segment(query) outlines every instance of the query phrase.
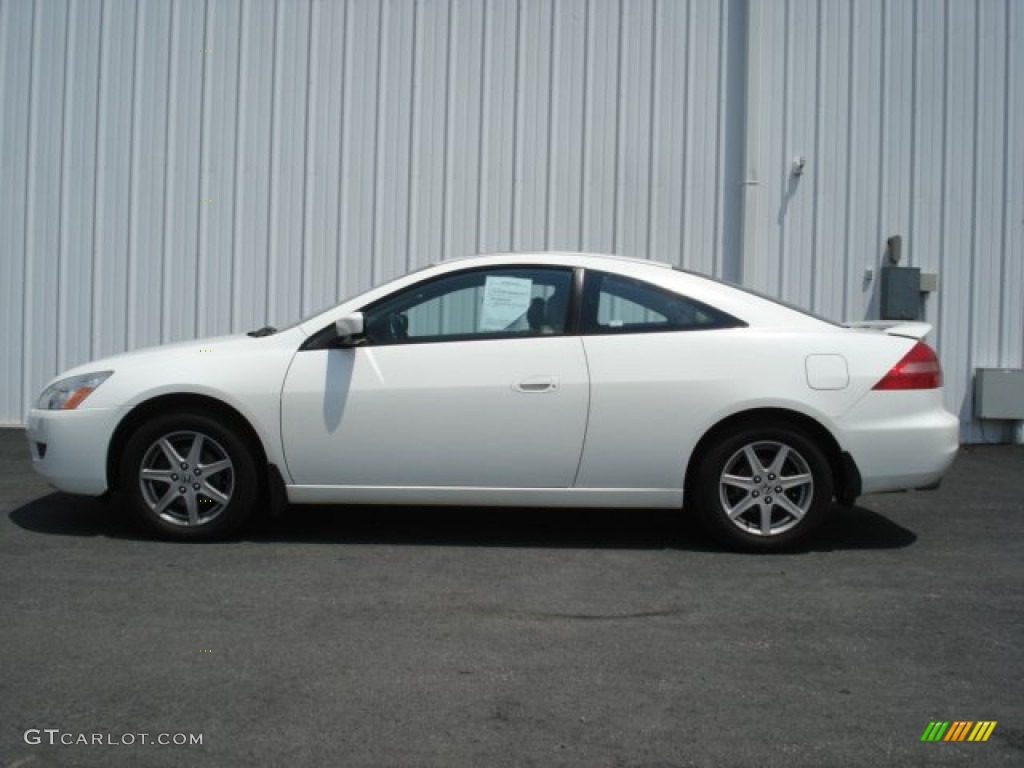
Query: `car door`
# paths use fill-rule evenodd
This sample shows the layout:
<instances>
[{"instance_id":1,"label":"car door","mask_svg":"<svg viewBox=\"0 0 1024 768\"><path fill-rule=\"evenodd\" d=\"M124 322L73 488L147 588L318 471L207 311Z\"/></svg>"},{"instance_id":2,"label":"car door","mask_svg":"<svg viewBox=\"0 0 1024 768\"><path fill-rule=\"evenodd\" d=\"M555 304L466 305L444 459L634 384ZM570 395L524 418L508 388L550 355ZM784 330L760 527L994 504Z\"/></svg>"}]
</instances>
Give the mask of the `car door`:
<instances>
[{"instance_id":1,"label":"car door","mask_svg":"<svg viewBox=\"0 0 1024 768\"><path fill-rule=\"evenodd\" d=\"M715 363L737 339L732 330L744 323L703 303L635 278L587 269L581 305L580 332L584 342L591 379L591 400L585 447L577 480L578 487L607 488L683 488L684 458L693 447L711 404L729 396L733 382L722 380Z\"/></svg>"},{"instance_id":2,"label":"car door","mask_svg":"<svg viewBox=\"0 0 1024 768\"><path fill-rule=\"evenodd\" d=\"M364 307L366 337L360 346L339 349L317 344L297 352L282 391L282 431L288 469L296 486L566 488L572 485L579 463L588 408L589 382L581 339L566 328L572 270L547 267L469 269L425 281Z\"/></svg>"}]
</instances>

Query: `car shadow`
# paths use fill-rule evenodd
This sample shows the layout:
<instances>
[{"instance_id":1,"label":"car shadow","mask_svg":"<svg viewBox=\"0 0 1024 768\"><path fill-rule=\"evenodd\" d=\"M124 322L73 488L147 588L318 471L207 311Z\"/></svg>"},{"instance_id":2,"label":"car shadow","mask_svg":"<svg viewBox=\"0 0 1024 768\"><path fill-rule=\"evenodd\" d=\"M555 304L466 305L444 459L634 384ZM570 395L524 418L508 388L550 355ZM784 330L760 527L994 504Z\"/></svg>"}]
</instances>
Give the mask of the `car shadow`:
<instances>
[{"instance_id":1,"label":"car shadow","mask_svg":"<svg viewBox=\"0 0 1024 768\"><path fill-rule=\"evenodd\" d=\"M694 516L666 510L610 509L556 509L340 506L289 506L280 517L261 516L243 532L242 539L256 543L292 542L422 546L463 546L602 549L673 549L704 552L719 551L723 548L706 534ZM39 534L145 540L153 538L123 512L119 504L53 492L10 511L9 519L20 528ZM909 547L918 537L911 531L868 508L834 506L821 528L805 545L788 550L790 554L840 550L877 550Z\"/></svg>"},{"instance_id":2,"label":"car shadow","mask_svg":"<svg viewBox=\"0 0 1024 768\"><path fill-rule=\"evenodd\" d=\"M54 492L31 501L11 511L8 515L9 520L24 530L36 533L65 536L100 537L127 539L138 539L145 538L134 523L111 501Z\"/></svg>"}]
</instances>

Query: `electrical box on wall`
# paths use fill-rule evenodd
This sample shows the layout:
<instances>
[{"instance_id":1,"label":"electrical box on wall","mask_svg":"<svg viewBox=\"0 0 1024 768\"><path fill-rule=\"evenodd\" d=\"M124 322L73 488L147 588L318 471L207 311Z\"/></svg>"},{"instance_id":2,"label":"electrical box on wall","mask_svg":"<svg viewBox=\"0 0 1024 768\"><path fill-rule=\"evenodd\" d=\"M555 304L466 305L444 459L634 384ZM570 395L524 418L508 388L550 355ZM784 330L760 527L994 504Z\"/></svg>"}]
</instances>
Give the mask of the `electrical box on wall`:
<instances>
[{"instance_id":1,"label":"electrical box on wall","mask_svg":"<svg viewBox=\"0 0 1024 768\"><path fill-rule=\"evenodd\" d=\"M915 267L900 267L886 266L881 269L880 304L880 318L884 320L920 320L921 304L921 276L920 269Z\"/></svg>"},{"instance_id":2,"label":"electrical box on wall","mask_svg":"<svg viewBox=\"0 0 1024 768\"><path fill-rule=\"evenodd\" d=\"M1024 369L977 369L975 375L975 413L978 418L993 419L1024 420Z\"/></svg>"}]
</instances>

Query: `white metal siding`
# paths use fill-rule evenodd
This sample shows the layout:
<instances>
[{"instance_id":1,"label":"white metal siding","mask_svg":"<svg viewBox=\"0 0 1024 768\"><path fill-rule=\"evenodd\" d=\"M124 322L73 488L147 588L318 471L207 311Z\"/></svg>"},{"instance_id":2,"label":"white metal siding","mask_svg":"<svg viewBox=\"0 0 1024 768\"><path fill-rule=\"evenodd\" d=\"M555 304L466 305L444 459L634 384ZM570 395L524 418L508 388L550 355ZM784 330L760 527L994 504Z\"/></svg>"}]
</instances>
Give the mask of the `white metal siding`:
<instances>
[{"instance_id":1,"label":"white metal siding","mask_svg":"<svg viewBox=\"0 0 1024 768\"><path fill-rule=\"evenodd\" d=\"M930 340L936 344L946 373L947 406L961 416L965 441L1003 440L1011 436L996 423L973 422L972 377L976 367L1023 367L1024 355L1024 158L1019 137L1024 133L1024 5L1014 0L860 0L848 3L791 0L762 3L760 133L758 256L744 268L745 282L840 320L878 317L878 273L888 236L903 235L904 264L939 274L940 290L925 300L925 318L938 327ZM792 159L801 155L808 161L803 177L790 175ZM875 269L875 281L863 280L867 267Z\"/></svg>"},{"instance_id":2,"label":"white metal siding","mask_svg":"<svg viewBox=\"0 0 1024 768\"><path fill-rule=\"evenodd\" d=\"M315 0L0 0L0 362L0 422L18 422L47 378L71 365L128 348L291 321L348 294L442 257L501 250L580 249L656 258L743 281L837 318L875 316L878 284L863 281L865 267L879 268L886 236L902 234L908 263L940 273L941 287L925 306L947 371L949 406L963 415L969 440L1007 436L970 421L970 376L974 366L1024 366L1024 156L1017 137L1024 134L1024 6L1011 0L860 0L854 3L741 0L414 0L326 2ZM788 173L794 155L807 157L806 173L797 180Z\"/></svg>"}]
</instances>

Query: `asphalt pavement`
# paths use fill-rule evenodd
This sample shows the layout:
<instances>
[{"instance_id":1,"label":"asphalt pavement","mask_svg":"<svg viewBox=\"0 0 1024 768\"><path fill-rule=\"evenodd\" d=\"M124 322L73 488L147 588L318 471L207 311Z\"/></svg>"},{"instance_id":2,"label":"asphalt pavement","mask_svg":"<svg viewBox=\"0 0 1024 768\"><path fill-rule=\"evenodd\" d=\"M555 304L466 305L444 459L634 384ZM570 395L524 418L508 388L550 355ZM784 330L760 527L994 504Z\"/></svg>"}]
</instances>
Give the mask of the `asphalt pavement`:
<instances>
[{"instance_id":1,"label":"asphalt pavement","mask_svg":"<svg viewBox=\"0 0 1024 768\"><path fill-rule=\"evenodd\" d=\"M836 508L816 539L802 551L772 556L724 553L679 512L293 507L279 520L263 520L236 541L204 546L150 540L112 504L53 492L31 472L23 431L0 431L0 766L364 766L662 768L678 766L1024 766L1024 447L965 448L938 491L863 497L853 509ZM931 721L996 721L986 742L921 742Z\"/></svg>"}]
</instances>

